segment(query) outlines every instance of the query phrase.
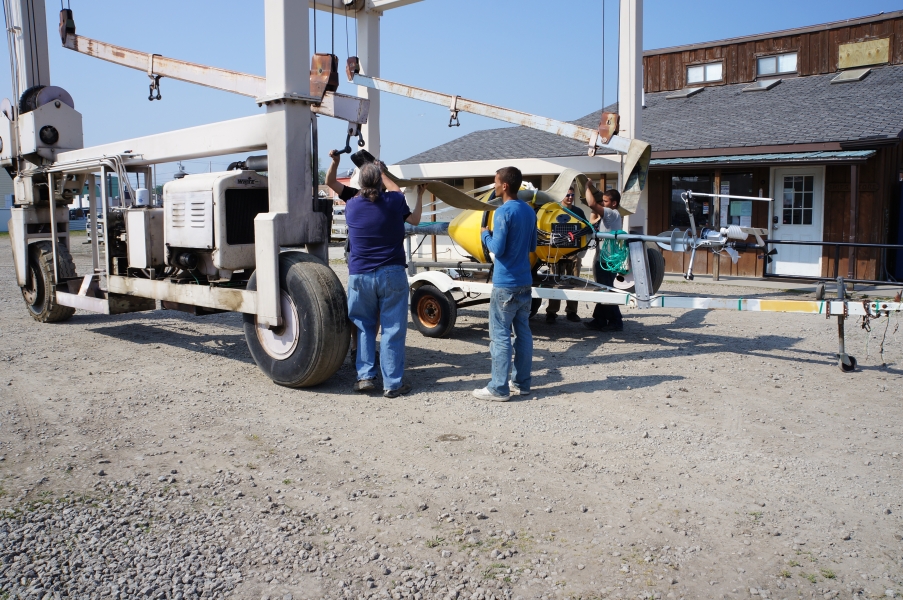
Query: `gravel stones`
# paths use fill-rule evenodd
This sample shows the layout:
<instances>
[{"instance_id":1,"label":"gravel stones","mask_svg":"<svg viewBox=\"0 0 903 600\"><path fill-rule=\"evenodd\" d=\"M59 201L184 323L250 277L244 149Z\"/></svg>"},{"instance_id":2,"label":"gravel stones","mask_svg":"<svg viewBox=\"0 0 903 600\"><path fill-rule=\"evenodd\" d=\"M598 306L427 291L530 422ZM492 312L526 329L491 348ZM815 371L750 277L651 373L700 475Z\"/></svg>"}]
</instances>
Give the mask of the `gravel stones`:
<instances>
[{"instance_id":1,"label":"gravel stones","mask_svg":"<svg viewBox=\"0 0 903 600\"><path fill-rule=\"evenodd\" d=\"M221 530L222 513L216 512L176 516L167 513L150 498L131 496L101 503L85 498L58 500L48 504L39 503L25 506L23 510L3 513L0 519L0 545L5 566L0 575L0 589L11 593L12 597L41 596L36 590L76 597L99 595L116 598L149 597L187 597L204 593L208 595L231 591L242 578L240 565L245 561L237 549L229 548Z\"/></svg>"}]
</instances>

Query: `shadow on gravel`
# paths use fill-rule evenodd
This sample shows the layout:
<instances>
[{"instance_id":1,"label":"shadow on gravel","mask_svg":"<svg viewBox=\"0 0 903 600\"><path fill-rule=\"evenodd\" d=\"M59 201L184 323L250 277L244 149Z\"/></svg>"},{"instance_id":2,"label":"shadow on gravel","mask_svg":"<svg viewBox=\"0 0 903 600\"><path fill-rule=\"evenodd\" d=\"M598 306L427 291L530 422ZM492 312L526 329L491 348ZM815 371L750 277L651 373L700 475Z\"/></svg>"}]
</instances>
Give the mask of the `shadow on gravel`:
<instances>
[{"instance_id":1,"label":"shadow on gravel","mask_svg":"<svg viewBox=\"0 0 903 600\"><path fill-rule=\"evenodd\" d=\"M175 328L149 325L141 323L128 323L114 326L91 328L91 332L138 344L159 344L205 354L228 357L249 364L254 364L247 347L244 334L240 333L235 334L229 333L205 334L189 328L184 331L179 331Z\"/></svg>"},{"instance_id":2,"label":"shadow on gravel","mask_svg":"<svg viewBox=\"0 0 903 600\"><path fill-rule=\"evenodd\" d=\"M709 311L686 311L667 323L647 323L645 318L661 315L645 314L631 314L625 317L624 331L615 333L598 332L586 329L584 325L568 323L560 319L555 324L547 324L538 317L530 320L534 339L553 340L572 344L567 350L557 352L534 350L534 368L538 370L546 367L554 369L555 357L565 366L597 363L601 357L591 355L601 346L613 350L605 355L604 362L610 364L635 361L640 359L673 358L683 356L701 356L720 353L730 353L778 360L816 364L829 364L836 360L832 348L825 348L825 352L815 353L793 347L803 340L802 336L765 333L752 337L724 335L721 327L704 323ZM488 332L485 326L464 326L455 328L451 335L458 340L469 341L484 346L488 358ZM626 351L618 347L626 344L649 347Z\"/></svg>"},{"instance_id":3,"label":"shadow on gravel","mask_svg":"<svg viewBox=\"0 0 903 600\"><path fill-rule=\"evenodd\" d=\"M534 377L534 388L532 394L538 397L559 395L568 393L610 391L614 392L625 391L635 391L659 385L666 382L684 380L684 376L674 375L645 375L633 376L629 375L619 376L605 376L600 374L600 378L586 381L575 382L571 381L549 386L542 376Z\"/></svg>"}]
</instances>

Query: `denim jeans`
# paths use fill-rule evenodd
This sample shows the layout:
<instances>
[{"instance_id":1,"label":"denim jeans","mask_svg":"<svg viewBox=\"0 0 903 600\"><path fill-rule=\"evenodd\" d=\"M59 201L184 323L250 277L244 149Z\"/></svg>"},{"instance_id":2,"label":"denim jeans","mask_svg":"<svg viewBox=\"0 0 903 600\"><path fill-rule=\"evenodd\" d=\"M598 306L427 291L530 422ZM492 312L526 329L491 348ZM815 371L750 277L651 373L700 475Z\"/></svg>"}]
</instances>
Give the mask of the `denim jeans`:
<instances>
[{"instance_id":1,"label":"denim jeans","mask_svg":"<svg viewBox=\"0 0 903 600\"><path fill-rule=\"evenodd\" d=\"M622 325L622 315L618 306L616 305L596 303L593 313L593 321L601 325ZM593 273L596 282L610 287L614 285L615 277L614 273L601 269L599 250L597 249L594 260Z\"/></svg>"},{"instance_id":2,"label":"denim jeans","mask_svg":"<svg viewBox=\"0 0 903 600\"><path fill-rule=\"evenodd\" d=\"M377 327L381 325L380 364L384 390L393 390L401 387L405 360L405 343L407 328L408 298L409 290L405 267L398 265L389 265L368 273L349 276L349 318L359 331L356 359L357 380L376 379L376 341Z\"/></svg>"},{"instance_id":3,"label":"denim jeans","mask_svg":"<svg viewBox=\"0 0 903 600\"><path fill-rule=\"evenodd\" d=\"M489 318L490 353L492 360L491 380L487 388L495 394L506 396L510 393L508 381L510 370L511 379L524 392L529 392L531 384L531 368L533 349L532 335L529 324L531 304L531 285L513 288L493 287L490 300ZM513 327L515 335L513 346L514 358L512 365L512 348L511 333Z\"/></svg>"}]
</instances>

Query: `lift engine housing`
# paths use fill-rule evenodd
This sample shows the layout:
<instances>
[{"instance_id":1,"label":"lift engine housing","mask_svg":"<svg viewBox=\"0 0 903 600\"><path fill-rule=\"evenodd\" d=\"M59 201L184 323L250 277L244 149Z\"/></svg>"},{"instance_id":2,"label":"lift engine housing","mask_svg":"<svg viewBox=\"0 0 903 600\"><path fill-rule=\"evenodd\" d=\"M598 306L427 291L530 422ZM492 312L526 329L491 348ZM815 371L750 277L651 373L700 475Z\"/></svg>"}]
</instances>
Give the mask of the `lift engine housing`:
<instances>
[{"instance_id":1,"label":"lift engine housing","mask_svg":"<svg viewBox=\"0 0 903 600\"><path fill-rule=\"evenodd\" d=\"M238 170L223 172L192 175L167 183L163 189L164 212L164 233L167 265L184 266L185 252L197 259L197 269L210 279L229 278L232 271L255 268L254 237L254 220L256 216L269 210L267 178L254 171Z\"/></svg>"}]
</instances>

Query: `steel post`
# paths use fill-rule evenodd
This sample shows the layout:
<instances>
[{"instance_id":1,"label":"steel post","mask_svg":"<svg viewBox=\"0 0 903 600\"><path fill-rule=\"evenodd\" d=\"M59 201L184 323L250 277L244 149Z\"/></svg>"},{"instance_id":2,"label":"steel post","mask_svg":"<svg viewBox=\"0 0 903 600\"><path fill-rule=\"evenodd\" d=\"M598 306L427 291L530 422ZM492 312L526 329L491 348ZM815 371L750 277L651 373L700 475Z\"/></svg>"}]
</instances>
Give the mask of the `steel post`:
<instances>
[{"instance_id":1,"label":"steel post","mask_svg":"<svg viewBox=\"0 0 903 600\"><path fill-rule=\"evenodd\" d=\"M637 304L638 308L649 308L652 294L652 286L649 273L646 248L644 242L640 241L630 241L628 246L631 271L634 277L635 292L637 299Z\"/></svg>"},{"instance_id":2,"label":"steel post","mask_svg":"<svg viewBox=\"0 0 903 600\"><path fill-rule=\"evenodd\" d=\"M838 356L842 365L852 366L851 361L845 351L845 316L843 310L837 315L838 335ZM845 287L843 277L837 277L837 297L841 302L845 301Z\"/></svg>"},{"instance_id":3,"label":"steel post","mask_svg":"<svg viewBox=\"0 0 903 600\"><path fill-rule=\"evenodd\" d=\"M52 254L54 279L54 285L59 285L58 252L58 243L59 243L56 218L56 203L54 191L54 175L48 172L49 204L49 212L51 235ZM60 176L65 178L65 174Z\"/></svg>"},{"instance_id":4,"label":"steel post","mask_svg":"<svg viewBox=\"0 0 903 600\"><path fill-rule=\"evenodd\" d=\"M416 265L414 264L412 250L412 236L405 236L405 241L407 260L407 269L409 277L413 277L416 273Z\"/></svg>"},{"instance_id":5,"label":"steel post","mask_svg":"<svg viewBox=\"0 0 903 600\"><path fill-rule=\"evenodd\" d=\"M110 200L107 182L108 171L106 167L101 167L101 211L104 251L104 262L103 271L108 277L111 270L110 244L108 232Z\"/></svg>"},{"instance_id":6,"label":"steel post","mask_svg":"<svg viewBox=\"0 0 903 600\"><path fill-rule=\"evenodd\" d=\"M88 201L89 218L87 226L89 227L88 235L91 246L93 273L97 273L99 268L99 243L97 231L97 206L96 183L96 176L92 173L87 179L89 188Z\"/></svg>"},{"instance_id":7,"label":"steel post","mask_svg":"<svg viewBox=\"0 0 903 600\"><path fill-rule=\"evenodd\" d=\"M358 24L357 43L361 70L362 74L372 77L380 77L380 24L381 12L370 10L362 10L357 13ZM380 94L378 90L358 85L358 96L370 100L368 121L361 129L368 151L376 157L380 157L381 144L380 133Z\"/></svg>"},{"instance_id":8,"label":"steel post","mask_svg":"<svg viewBox=\"0 0 903 600\"><path fill-rule=\"evenodd\" d=\"M309 68L308 4L289 0L265 0L266 100L266 139L268 154L269 213L259 214L255 219L255 255L257 267L258 322L269 327L278 327L281 323L278 252L281 245L322 244L327 236L325 215L314 213L313 200L310 196L311 185L310 140L310 105L303 100L310 95Z\"/></svg>"}]
</instances>

